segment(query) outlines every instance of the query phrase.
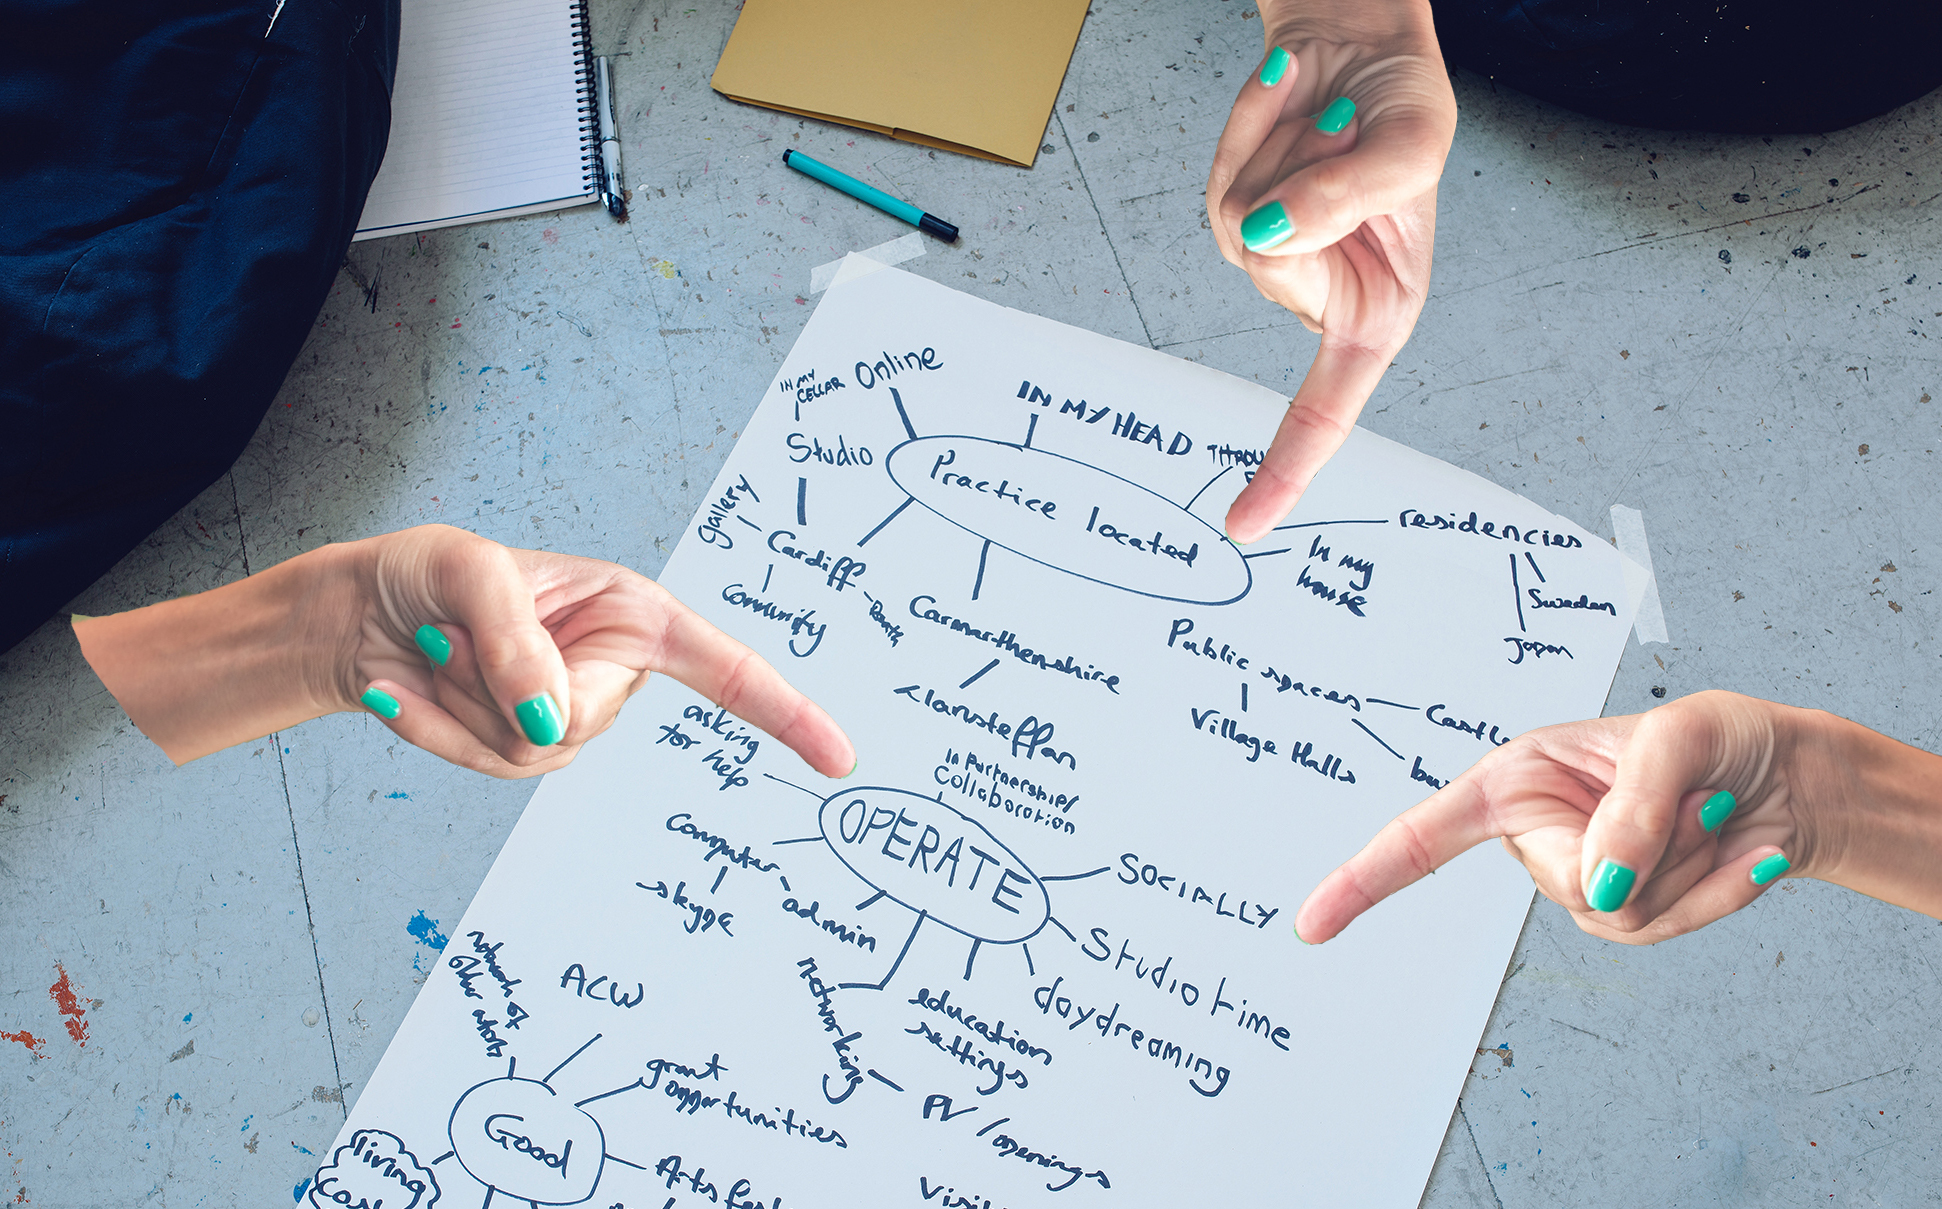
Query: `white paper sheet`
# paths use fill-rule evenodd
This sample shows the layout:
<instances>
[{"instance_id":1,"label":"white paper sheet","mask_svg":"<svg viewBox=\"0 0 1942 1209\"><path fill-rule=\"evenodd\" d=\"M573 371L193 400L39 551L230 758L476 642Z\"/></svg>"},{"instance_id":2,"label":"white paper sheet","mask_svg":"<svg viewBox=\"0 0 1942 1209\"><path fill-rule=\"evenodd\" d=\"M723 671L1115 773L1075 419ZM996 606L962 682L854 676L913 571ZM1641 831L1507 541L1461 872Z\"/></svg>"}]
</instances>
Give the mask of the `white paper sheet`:
<instances>
[{"instance_id":1,"label":"white paper sheet","mask_svg":"<svg viewBox=\"0 0 1942 1209\"><path fill-rule=\"evenodd\" d=\"M369 191L354 239L365 239L576 206L595 199L585 168L581 131L584 105L577 73L574 8L570 0L409 0L402 6L398 63L392 98L393 117L386 157Z\"/></svg>"},{"instance_id":2,"label":"white paper sheet","mask_svg":"<svg viewBox=\"0 0 1942 1209\"><path fill-rule=\"evenodd\" d=\"M1492 846L1455 861L1322 947L1299 944L1291 925L1302 896L1387 820L1499 743L1532 726L1598 714L1636 606L1622 557L1606 541L1478 477L1358 430L1282 529L1244 554L1219 535L1219 519L1270 439L1286 401L1263 387L875 267L837 276L664 571L668 588L762 653L832 712L858 744L860 769L840 783L663 677L630 703L615 728L541 785L306 1195L313 1206L587 1204L628 1209L1346 1204L1404 1209L1418 1201L1532 893L1526 875Z\"/></svg>"}]
</instances>

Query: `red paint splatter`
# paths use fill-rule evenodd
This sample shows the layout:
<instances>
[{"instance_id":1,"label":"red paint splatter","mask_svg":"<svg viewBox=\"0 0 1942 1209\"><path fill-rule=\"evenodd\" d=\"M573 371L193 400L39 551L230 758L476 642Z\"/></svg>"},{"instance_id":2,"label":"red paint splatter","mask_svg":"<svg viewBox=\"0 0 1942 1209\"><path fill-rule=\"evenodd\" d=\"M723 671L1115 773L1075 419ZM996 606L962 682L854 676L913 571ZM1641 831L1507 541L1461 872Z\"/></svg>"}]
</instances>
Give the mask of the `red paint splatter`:
<instances>
[{"instance_id":1,"label":"red paint splatter","mask_svg":"<svg viewBox=\"0 0 1942 1209\"><path fill-rule=\"evenodd\" d=\"M454 322L451 326L452 329L456 329L462 326L460 322Z\"/></svg>"},{"instance_id":2,"label":"red paint splatter","mask_svg":"<svg viewBox=\"0 0 1942 1209\"><path fill-rule=\"evenodd\" d=\"M45 1057L41 1050L44 1043L44 1039L34 1037L31 1033L24 1030L16 1032L10 1032L0 1031L0 1040L14 1041L22 1045L37 1057Z\"/></svg>"},{"instance_id":3,"label":"red paint splatter","mask_svg":"<svg viewBox=\"0 0 1942 1209\"><path fill-rule=\"evenodd\" d=\"M428 298L428 305L436 303L436 297Z\"/></svg>"},{"instance_id":4,"label":"red paint splatter","mask_svg":"<svg viewBox=\"0 0 1942 1209\"><path fill-rule=\"evenodd\" d=\"M84 1019L85 1009L81 1006L67 972L58 963L59 978L50 988L49 994L54 1000L61 1015L68 1017L65 1026L71 1038L84 1049L88 1039L88 1027Z\"/></svg>"},{"instance_id":5,"label":"red paint splatter","mask_svg":"<svg viewBox=\"0 0 1942 1209\"><path fill-rule=\"evenodd\" d=\"M543 241L550 245L558 243L558 237L556 229L552 228L545 228L542 232L542 237Z\"/></svg>"}]
</instances>

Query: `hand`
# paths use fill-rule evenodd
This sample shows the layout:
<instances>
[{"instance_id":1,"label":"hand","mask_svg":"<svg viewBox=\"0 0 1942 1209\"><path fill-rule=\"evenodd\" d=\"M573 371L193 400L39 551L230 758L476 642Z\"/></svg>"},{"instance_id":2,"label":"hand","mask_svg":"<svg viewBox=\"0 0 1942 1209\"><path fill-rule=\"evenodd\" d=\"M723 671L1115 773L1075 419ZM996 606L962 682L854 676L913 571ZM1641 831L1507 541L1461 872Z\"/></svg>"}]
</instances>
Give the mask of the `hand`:
<instances>
[{"instance_id":1,"label":"hand","mask_svg":"<svg viewBox=\"0 0 1942 1209\"><path fill-rule=\"evenodd\" d=\"M569 763L582 745L611 725L623 703L659 670L783 741L825 776L844 777L855 767L854 749L829 716L786 683L770 664L695 614L651 580L610 562L505 547L449 526L429 525L317 550L222 589L111 617L75 621L85 655L138 726L179 763L331 711L369 710L402 738L458 765L505 778L536 775Z\"/></svg>"},{"instance_id":2,"label":"hand","mask_svg":"<svg viewBox=\"0 0 1942 1209\"><path fill-rule=\"evenodd\" d=\"M1322 339L1317 356L1290 405L1263 463L1229 509L1225 529L1237 543L1257 542L1286 517L1317 472L1340 447L1386 368L1407 339L1426 299L1433 245L1437 183L1454 135L1457 107L1434 33L1428 0L1269 0L1260 6L1270 52L1261 70L1247 77L1216 150L1206 193L1210 219L1223 255L1248 273L1263 295L1291 310Z\"/></svg>"},{"instance_id":3,"label":"hand","mask_svg":"<svg viewBox=\"0 0 1942 1209\"><path fill-rule=\"evenodd\" d=\"M1689 932L1749 904L1781 874L1832 879L1892 901L1940 905L1933 885L1925 898L1895 891L1858 833L1879 828L1890 793L1870 793L1861 770L1909 761L1942 762L1837 718L1723 692L1707 691L1642 714L1542 728L1499 747L1445 787L1386 826L1365 849L1322 881L1297 914L1296 933L1313 944L1332 938L1359 914L1484 840L1500 837L1545 895L1570 911L1580 929L1607 940L1645 945ZM1609 862L1636 875L1610 877L1600 863ZM1933 779L1932 764L1917 770ZM1893 776L1875 779L1884 790Z\"/></svg>"}]
</instances>

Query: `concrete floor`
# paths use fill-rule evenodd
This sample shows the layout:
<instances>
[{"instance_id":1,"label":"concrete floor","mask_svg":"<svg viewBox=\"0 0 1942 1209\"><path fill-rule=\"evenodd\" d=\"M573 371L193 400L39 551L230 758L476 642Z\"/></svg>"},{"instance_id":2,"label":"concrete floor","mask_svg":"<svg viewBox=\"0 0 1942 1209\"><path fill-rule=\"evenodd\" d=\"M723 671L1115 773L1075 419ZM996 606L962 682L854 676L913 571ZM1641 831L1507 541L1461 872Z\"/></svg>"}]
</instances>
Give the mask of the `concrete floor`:
<instances>
[{"instance_id":1,"label":"concrete floor","mask_svg":"<svg viewBox=\"0 0 1942 1209\"><path fill-rule=\"evenodd\" d=\"M636 217L623 227L592 208L359 245L271 412L237 466L74 604L96 614L211 587L320 544L432 520L656 572L811 308L809 269L908 230L780 167L781 149L798 146L957 220L965 237L904 266L957 288L1293 390L1315 340L1220 259L1202 221L1205 167L1236 88L1262 52L1258 17L1238 1L1099 0L1087 21L1035 169L1022 171L734 105L706 87L732 7L595 2L596 48L612 54ZM1444 183L1434 289L1417 331L1363 417L1366 426L1488 476L1602 533L1614 501L1644 508L1673 641L1628 651L1606 708L1618 714L1708 686L1827 707L1921 746L1942 744L1938 433L1942 94L1844 133L1771 139L1676 136L1599 126L1462 76L1462 121ZM83 664L64 625L50 623L0 663L0 1030L39 1041L0 1040L0 1194L37 1206L288 1204L357 1094L533 786L481 780L400 745L367 717L336 716L175 769L129 725ZM1942 948L1937 923L1818 883L1788 883L1728 922L1655 950L1586 939L1547 901L1534 906L1423 1205L1694 1205L1919 1204L1938 1198L1942 1053L1930 1059ZM1298 1197L1298 1172L1263 1184L1275 1204Z\"/></svg>"}]
</instances>

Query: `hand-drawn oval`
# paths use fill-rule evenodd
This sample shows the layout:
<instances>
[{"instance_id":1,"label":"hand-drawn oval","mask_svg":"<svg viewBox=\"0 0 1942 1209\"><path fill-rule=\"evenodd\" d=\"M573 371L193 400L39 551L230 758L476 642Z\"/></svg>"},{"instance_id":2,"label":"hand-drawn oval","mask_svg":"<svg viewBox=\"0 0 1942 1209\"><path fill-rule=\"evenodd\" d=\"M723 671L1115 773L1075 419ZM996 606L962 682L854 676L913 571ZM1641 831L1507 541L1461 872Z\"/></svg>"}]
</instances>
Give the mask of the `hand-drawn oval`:
<instances>
[{"instance_id":1,"label":"hand-drawn oval","mask_svg":"<svg viewBox=\"0 0 1942 1209\"><path fill-rule=\"evenodd\" d=\"M977 437L933 436L910 439L891 450L883 463L891 479L912 498L951 523L1023 557L1091 581L1156 598L1205 605L1231 604L1247 594L1252 573L1241 554L1219 531L1166 497L1103 469L1047 451Z\"/></svg>"},{"instance_id":2,"label":"hand-drawn oval","mask_svg":"<svg viewBox=\"0 0 1942 1209\"><path fill-rule=\"evenodd\" d=\"M1017 855L978 822L933 798L888 787L861 787L826 798L819 811L819 825L826 843L856 876L895 901L965 935L993 944L1013 943L1034 937L1049 917L1049 901L1042 882Z\"/></svg>"},{"instance_id":3,"label":"hand-drawn oval","mask_svg":"<svg viewBox=\"0 0 1942 1209\"><path fill-rule=\"evenodd\" d=\"M604 1164L604 1136L598 1122L541 1082L506 1076L475 1085L456 1104L449 1122L449 1140L461 1164L474 1178L512 1199L543 1205L577 1204L592 1196Z\"/></svg>"}]
</instances>

